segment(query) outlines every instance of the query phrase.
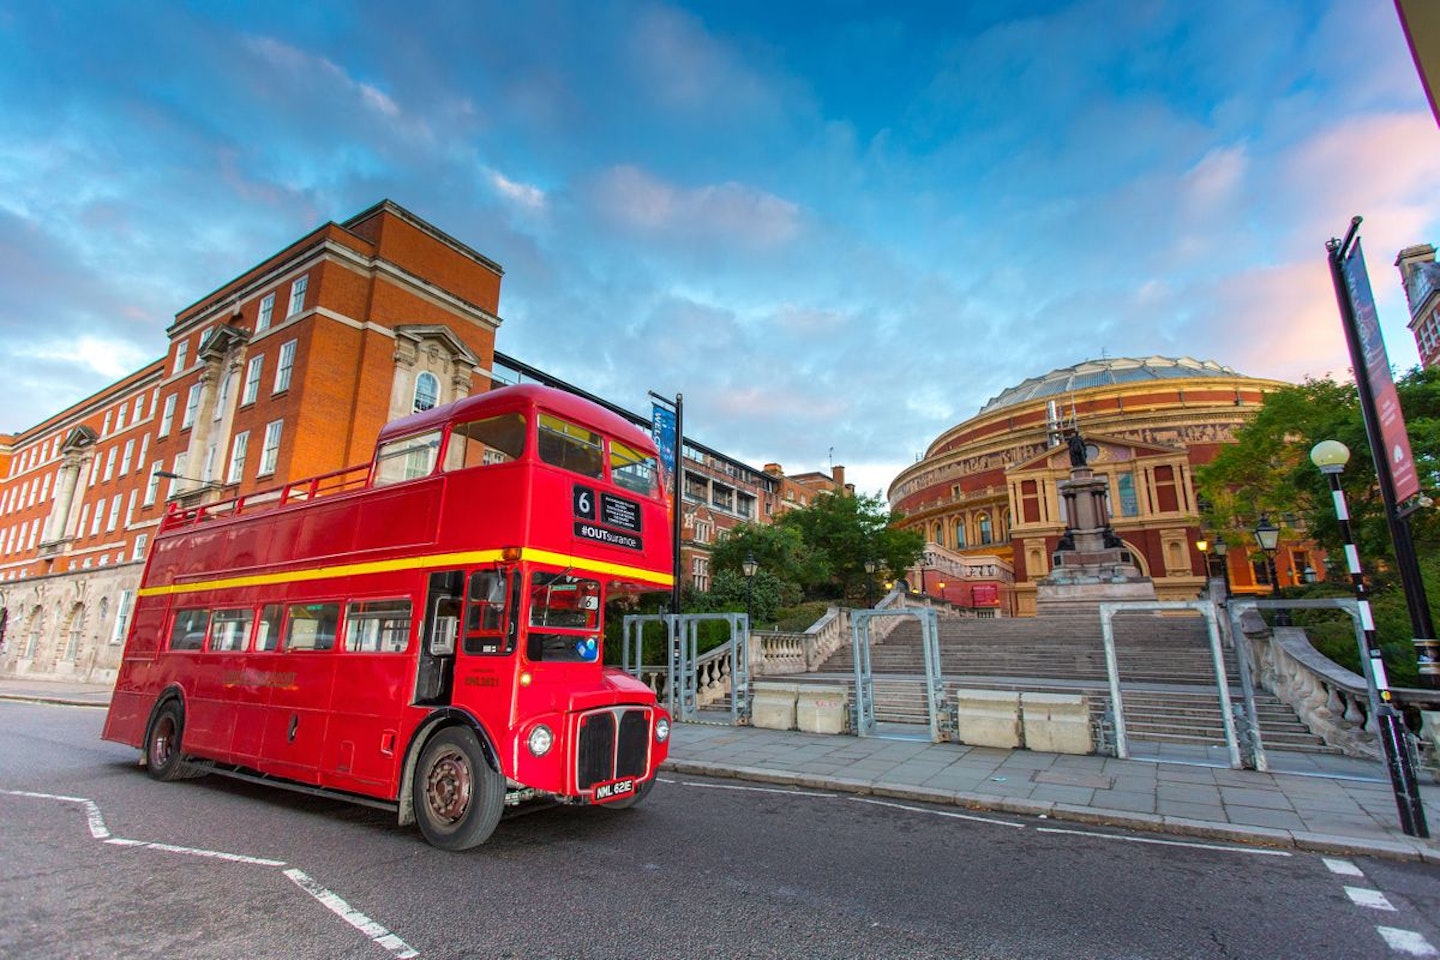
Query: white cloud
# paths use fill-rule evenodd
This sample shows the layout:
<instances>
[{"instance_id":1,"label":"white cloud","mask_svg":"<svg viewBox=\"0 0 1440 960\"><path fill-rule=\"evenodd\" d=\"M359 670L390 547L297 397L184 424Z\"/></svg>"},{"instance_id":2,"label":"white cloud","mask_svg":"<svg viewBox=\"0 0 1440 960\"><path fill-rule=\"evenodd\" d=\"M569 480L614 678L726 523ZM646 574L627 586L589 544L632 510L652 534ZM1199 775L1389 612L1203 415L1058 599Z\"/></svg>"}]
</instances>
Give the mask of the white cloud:
<instances>
[{"instance_id":1,"label":"white cloud","mask_svg":"<svg viewBox=\"0 0 1440 960\"><path fill-rule=\"evenodd\" d=\"M643 234L666 234L740 243L754 250L782 246L792 240L802 228L799 206L761 190L734 181L686 188L667 183L635 166L623 165L604 172L596 182L593 199L597 210L613 223Z\"/></svg>"},{"instance_id":2,"label":"white cloud","mask_svg":"<svg viewBox=\"0 0 1440 960\"><path fill-rule=\"evenodd\" d=\"M489 182L496 192L517 205L533 211L544 210L546 203L546 193L538 187L513 180L496 170L486 167L485 174Z\"/></svg>"}]
</instances>

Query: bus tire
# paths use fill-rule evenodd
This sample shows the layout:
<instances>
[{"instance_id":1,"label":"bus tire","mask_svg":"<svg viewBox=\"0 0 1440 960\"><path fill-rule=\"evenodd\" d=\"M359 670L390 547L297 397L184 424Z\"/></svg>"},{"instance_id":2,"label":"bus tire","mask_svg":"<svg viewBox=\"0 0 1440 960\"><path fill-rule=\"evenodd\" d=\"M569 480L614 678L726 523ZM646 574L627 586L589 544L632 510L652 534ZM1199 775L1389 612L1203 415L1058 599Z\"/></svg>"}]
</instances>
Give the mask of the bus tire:
<instances>
[{"instance_id":1,"label":"bus tire","mask_svg":"<svg viewBox=\"0 0 1440 960\"><path fill-rule=\"evenodd\" d=\"M181 747L184 725L183 710L177 700L171 699L161 705L152 719L148 729L145 748L146 769L150 777L158 781L168 782L194 775L189 766L184 761Z\"/></svg>"},{"instance_id":2,"label":"bus tire","mask_svg":"<svg viewBox=\"0 0 1440 960\"><path fill-rule=\"evenodd\" d=\"M632 795L603 805L607 808L613 810L626 810L636 807L644 801L655 784L655 778L654 777L639 784Z\"/></svg>"},{"instance_id":3,"label":"bus tire","mask_svg":"<svg viewBox=\"0 0 1440 960\"><path fill-rule=\"evenodd\" d=\"M492 834L503 812L506 790L505 778L487 762L476 734L467 727L442 728L425 746L415 769L412 785L412 802L415 818L426 840L435 847L451 851L461 851L481 844Z\"/></svg>"}]
</instances>

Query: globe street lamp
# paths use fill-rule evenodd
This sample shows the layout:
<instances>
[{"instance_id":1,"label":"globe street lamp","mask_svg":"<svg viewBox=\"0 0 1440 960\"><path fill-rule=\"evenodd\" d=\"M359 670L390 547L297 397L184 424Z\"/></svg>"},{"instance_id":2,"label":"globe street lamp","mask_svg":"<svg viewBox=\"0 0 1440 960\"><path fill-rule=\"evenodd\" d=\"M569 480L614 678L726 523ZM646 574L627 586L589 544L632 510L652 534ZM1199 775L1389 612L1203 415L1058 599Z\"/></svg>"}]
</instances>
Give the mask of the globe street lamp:
<instances>
[{"instance_id":1,"label":"globe street lamp","mask_svg":"<svg viewBox=\"0 0 1440 960\"><path fill-rule=\"evenodd\" d=\"M1311 460L1327 478L1344 547L1344 551L1360 614L1365 646L1366 676L1374 701L1378 702L1377 719L1402 828L1407 835L1427 838L1429 834L1418 786L1405 737L1405 729L1394 704L1373 623L1367 589L1349 525L1348 507L1340 483L1340 476L1350 456L1348 448L1337 440L1325 440L1315 445L1311 452Z\"/></svg>"},{"instance_id":2,"label":"globe street lamp","mask_svg":"<svg viewBox=\"0 0 1440 960\"><path fill-rule=\"evenodd\" d=\"M747 625L753 618L753 580L760 566L751 552L747 554L741 565L743 574L747 584Z\"/></svg>"},{"instance_id":3,"label":"globe street lamp","mask_svg":"<svg viewBox=\"0 0 1440 960\"><path fill-rule=\"evenodd\" d=\"M877 569L877 562L872 558L867 558L864 562L864 567L866 574L867 602L867 607L874 607L873 597L874 575Z\"/></svg>"},{"instance_id":4,"label":"globe street lamp","mask_svg":"<svg viewBox=\"0 0 1440 960\"><path fill-rule=\"evenodd\" d=\"M1256 543L1266 557L1268 577L1271 587L1272 599L1280 599L1281 595L1274 559L1274 555L1277 548L1280 529L1266 515L1262 514L1252 532ZM1291 624L1288 612L1282 609L1276 611L1275 622L1276 626L1287 626Z\"/></svg>"}]
</instances>

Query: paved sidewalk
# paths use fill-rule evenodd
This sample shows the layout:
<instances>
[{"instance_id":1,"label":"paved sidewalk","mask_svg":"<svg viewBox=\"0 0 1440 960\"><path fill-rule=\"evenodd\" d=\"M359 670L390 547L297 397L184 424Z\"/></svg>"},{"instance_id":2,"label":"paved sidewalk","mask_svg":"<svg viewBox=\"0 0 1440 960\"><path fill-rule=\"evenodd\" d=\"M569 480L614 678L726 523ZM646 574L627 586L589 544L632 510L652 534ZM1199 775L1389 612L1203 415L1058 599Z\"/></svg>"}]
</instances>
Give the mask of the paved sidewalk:
<instances>
[{"instance_id":1,"label":"paved sidewalk","mask_svg":"<svg viewBox=\"0 0 1440 960\"><path fill-rule=\"evenodd\" d=\"M1312 755L1269 753L1273 773L1233 770L1222 762L1207 767L1207 753L1171 751L1148 759L1119 760L1101 756L1072 756L933 743L908 736L856 738L705 724L675 724L667 771L879 796L1084 823L1328 853L1398 857L1440 863L1440 841L1407 837L1400 829L1394 794L1383 764ZM109 703L110 686L0 677L0 699L102 707ZM1440 785L1422 770L1421 793L1431 834L1440 834Z\"/></svg>"}]
</instances>

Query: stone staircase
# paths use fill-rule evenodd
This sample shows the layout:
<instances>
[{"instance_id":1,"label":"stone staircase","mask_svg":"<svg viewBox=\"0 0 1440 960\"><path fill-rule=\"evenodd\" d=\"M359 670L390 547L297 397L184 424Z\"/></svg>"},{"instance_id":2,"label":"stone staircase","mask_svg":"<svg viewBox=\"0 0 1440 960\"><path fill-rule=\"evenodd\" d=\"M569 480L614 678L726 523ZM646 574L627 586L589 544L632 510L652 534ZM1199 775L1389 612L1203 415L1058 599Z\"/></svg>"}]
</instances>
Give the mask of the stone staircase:
<instances>
[{"instance_id":1,"label":"stone staircase","mask_svg":"<svg viewBox=\"0 0 1440 960\"><path fill-rule=\"evenodd\" d=\"M1048 617L983 620L939 620L941 670L948 702L958 688L975 688L1086 694L1090 698L1092 718L1098 723L1108 710L1110 695L1098 617ZM1226 743L1209 641L1203 617L1128 613L1115 617L1114 630L1128 737L1131 741L1216 746ZM876 717L880 722L927 723L921 634L918 622L905 621L871 651ZM1299 721L1294 711L1276 697L1257 691L1255 704L1266 749L1336 753ZM853 651L846 645L813 673L784 679L810 683L836 683L854 687ZM1226 648L1223 654L1232 703L1243 704L1234 650Z\"/></svg>"}]
</instances>

